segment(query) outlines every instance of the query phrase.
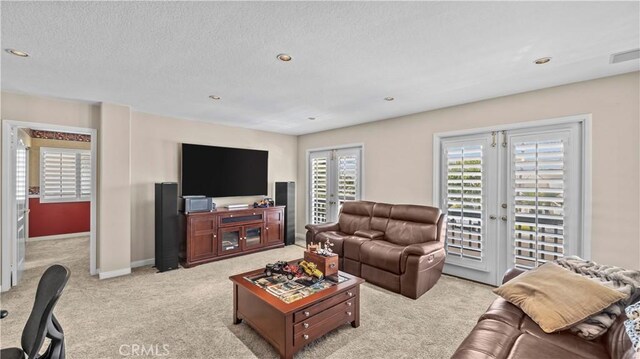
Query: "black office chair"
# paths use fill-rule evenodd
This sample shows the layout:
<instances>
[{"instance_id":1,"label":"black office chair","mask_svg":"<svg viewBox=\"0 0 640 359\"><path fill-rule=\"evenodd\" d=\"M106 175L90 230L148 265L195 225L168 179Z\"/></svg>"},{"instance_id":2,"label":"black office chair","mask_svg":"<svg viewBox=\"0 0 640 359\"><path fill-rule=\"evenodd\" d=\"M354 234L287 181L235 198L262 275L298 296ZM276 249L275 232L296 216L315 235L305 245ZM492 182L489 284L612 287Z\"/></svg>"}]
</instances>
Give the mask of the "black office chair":
<instances>
[{"instance_id":1,"label":"black office chair","mask_svg":"<svg viewBox=\"0 0 640 359\"><path fill-rule=\"evenodd\" d=\"M70 276L70 272L67 267L60 265L53 265L46 270L39 281L33 308L22 333L21 344L22 348L9 348L0 350L0 358L5 359L22 359L26 357L29 359L65 359L64 336L62 328L53 314L53 310ZM45 338L52 340L44 354L40 356L39 352L44 342Z\"/></svg>"}]
</instances>

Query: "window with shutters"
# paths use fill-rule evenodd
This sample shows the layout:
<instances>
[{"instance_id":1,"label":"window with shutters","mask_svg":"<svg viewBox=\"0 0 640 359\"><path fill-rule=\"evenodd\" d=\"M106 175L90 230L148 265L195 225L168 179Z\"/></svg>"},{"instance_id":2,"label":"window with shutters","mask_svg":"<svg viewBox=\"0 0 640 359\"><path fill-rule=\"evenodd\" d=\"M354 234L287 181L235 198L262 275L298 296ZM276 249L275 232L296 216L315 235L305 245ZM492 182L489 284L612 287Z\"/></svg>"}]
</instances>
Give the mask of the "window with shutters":
<instances>
[{"instance_id":1,"label":"window with shutters","mask_svg":"<svg viewBox=\"0 0 640 359\"><path fill-rule=\"evenodd\" d=\"M89 201L91 196L91 158L90 151L86 150L65 149L57 148L40 148L40 202L49 202Z\"/></svg>"},{"instance_id":2,"label":"window with shutters","mask_svg":"<svg viewBox=\"0 0 640 359\"><path fill-rule=\"evenodd\" d=\"M556 260L564 255L565 239L565 168L564 145L563 141L559 139L519 142L513 144L513 201L515 213L513 225L514 261L515 268L527 269L534 268L549 261Z\"/></svg>"},{"instance_id":3,"label":"window with shutters","mask_svg":"<svg viewBox=\"0 0 640 359\"><path fill-rule=\"evenodd\" d=\"M483 260L483 145L472 145L470 146L451 147L446 150L446 164L447 172L446 185L447 225L447 236L446 247L448 255L479 261Z\"/></svg>"},{"instance_id":4,"label":"window with shutters","mask_svg":"<svg viewBox=\"0 0 640 359\"><path fill-rule=\"evenodd\" d=\"M327 212L328 182L328 166L329 158L325 156L311 158L311 220L312 224L325 223L327 220Z\"/></svg>"}]
</instances>

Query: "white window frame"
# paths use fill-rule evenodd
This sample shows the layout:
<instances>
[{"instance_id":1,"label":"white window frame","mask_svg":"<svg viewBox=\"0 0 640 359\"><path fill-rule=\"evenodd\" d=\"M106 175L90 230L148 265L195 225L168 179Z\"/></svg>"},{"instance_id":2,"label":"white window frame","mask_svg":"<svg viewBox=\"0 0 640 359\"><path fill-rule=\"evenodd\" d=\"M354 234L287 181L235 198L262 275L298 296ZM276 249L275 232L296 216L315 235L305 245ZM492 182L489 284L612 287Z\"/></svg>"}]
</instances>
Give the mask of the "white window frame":
<instances>
[{"instance_id":1,"label":"white window frame","mask_svg":"<svg viewBox=\"0 0 640 359\"><path fill-rule=\"evenodd\" d=\"M305 208L305 213L306 223L311 223L311 214L310 210L311 204L311 191L310 187L311 175L311 169L310 162L312 153L316 152L346 149L360 149L360 167L359 190L359 198L362 200L366 199L365 194L365 147L363 143L355 143L353 144L348 144L308 149L306 151L306 164L305 177L306 192L305 197L306 201ZM304 237L303 233L298 236Z\"/></svg>"},{"instance_id":2,"label":"white window frame","mask_svg":"<svg viewBox=\"0 0 640 359\"><path fill-rule=\"evenodd\" d=\"M433 138L432 156L433 164L432 191L432 202L439 207L442 190L441 178L442 174L441 154L442 140L448 137L453 137L476 134L482 132L496 132L570 124L579 124L581 128L581 142L582 162L580 168L581 199L582 209L579 229L582 239L579 245L578 255L590 261L592 253L591 248L592 188L592 114L578 114L570 116L529 121L462 130L434 133ZM504 245L498 252L498 276L502 275L499 270L509 267L508 263L500 262L507 256L502 253L508 250ZM448 272L447 265L444 272ZM500 278L496 278L498 284Z\"/></svg>"},{"instance_id":3,"label":"white window frame","mask_svg":"<svg viewBox=\"0 0 640 359\"><path fill-rule=\"evenodd\" d=\"M55 203L78 202L87 202L91 201L91 195L94 191L93 186L90 190L90 194L87 196L82 196L80 167L76 168L76 196L72 198L65 198L45 197L44 189L45 173L45 153L71 153L76 155L76 166L81 166L81 154L87 154L91 156L91 151L82 149L59 148L49 147L40 147L40 177L39 181L40 189L40 203ZM91 160L93 163L93 158Z\"/></svg>"}]
</instances>

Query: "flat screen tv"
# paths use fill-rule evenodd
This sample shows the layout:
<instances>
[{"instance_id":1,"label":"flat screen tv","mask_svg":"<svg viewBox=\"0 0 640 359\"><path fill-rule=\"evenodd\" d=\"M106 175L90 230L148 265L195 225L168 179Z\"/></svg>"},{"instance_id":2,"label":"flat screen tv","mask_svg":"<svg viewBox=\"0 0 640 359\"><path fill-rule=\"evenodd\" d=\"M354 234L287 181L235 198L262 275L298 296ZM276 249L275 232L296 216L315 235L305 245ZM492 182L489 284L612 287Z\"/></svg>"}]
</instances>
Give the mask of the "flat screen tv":
<instances>
[{"instance_id":1,"label":"flat screen tv","mask_svg":"<svg viewBox=\"0 0 640 359\"><path fill-rule=\"evenodd\" d=\"M204 195L208 197L221 197L267 195L268 183L268 151L186 144L182 143L182 170L181 174L182 190L182 196L197 195Z\"/></svg>"}]
</instances>

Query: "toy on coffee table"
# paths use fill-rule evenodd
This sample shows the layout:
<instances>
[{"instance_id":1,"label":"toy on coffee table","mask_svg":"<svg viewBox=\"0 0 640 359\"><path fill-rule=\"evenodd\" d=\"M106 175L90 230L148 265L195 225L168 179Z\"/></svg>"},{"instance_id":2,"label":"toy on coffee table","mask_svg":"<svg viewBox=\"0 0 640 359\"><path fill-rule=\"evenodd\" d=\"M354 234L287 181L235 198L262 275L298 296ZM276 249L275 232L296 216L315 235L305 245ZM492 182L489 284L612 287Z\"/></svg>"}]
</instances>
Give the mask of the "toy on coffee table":
<instances>
[{"instance_id":1,"label":"toy on coffee table","mask_svg":"<svg viewBox=\"0 0 640 359\"><path fill-rule=\"evenodd\" d=\"M315 263L306 261L307 260L303 260L303 261L298 262L300 268L311 278L314 283L318 281L319 280L323 279L324 275L321 271L317 269L317 265Z\"/></svg>"},{"instance_id":2,"label":"toy on coffee table","mask_svg":"<svg viewBox=\"0 0 640 359\"><path fill-rule=\"evenodd\" d=\"M271 263L266 265L264 273L268 276L272 276L274 274L279 274L286 275L287 279L291 280L299 274L300 270L298 266L290 264L285 261L279 261L272 264Z\"/></svg>"}]
</instances>

